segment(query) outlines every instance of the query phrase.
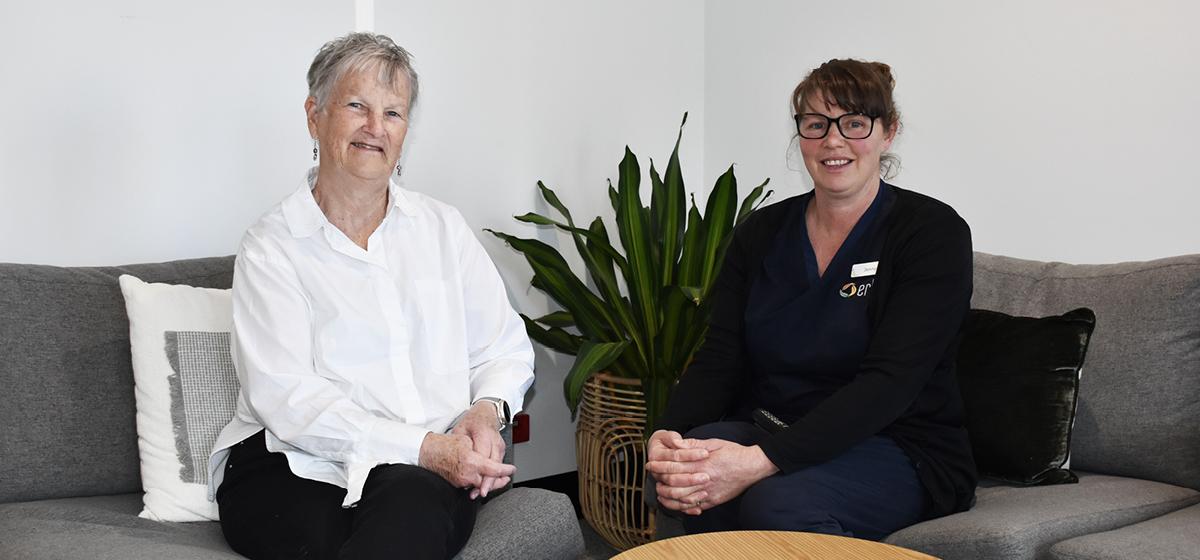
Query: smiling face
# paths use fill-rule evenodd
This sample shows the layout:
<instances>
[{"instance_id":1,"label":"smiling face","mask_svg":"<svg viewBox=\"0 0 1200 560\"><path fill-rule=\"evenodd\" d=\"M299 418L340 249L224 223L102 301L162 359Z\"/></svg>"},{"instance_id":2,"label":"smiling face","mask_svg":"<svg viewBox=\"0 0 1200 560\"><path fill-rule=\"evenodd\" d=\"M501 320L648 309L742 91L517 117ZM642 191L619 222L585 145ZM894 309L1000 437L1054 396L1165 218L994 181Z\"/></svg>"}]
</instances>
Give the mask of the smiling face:
<instances>
[{"instance_id":1,"label":"smiling face","mask_svg":"<svg viewBox=\"0 0 1200 560\"><path fill-rule=\"evenodd\" d=\"M806 167L813 180L815 188L828 194L840 197L849 197L861 192L869 192L871 187L880 180L881 155L890 148L897 129L896 125L887 126L880 119L876 119L872 133L864 139L852 140L844 138L835 124L830 123L826 137L819 139L798 138L800 150ZM807 99L804 103L804 112L821 114L833 119L849 112L830 101L823 95L815 96L817 103Z\"/></svg>"},{"instance_id":2,"label":"smiling face","mask_svg":"<svg viewBox=\"0 0 1200 560\"><path fill-rule=\"evenodd\" d=\"M380 82L376 68L369 68L365 70L346 74L334 85L323 105L319 107L315 99L309 96L305 104L310 132L320 143L320 163L323 174L333 172L372 182L387 182L399 158L408 127L409 111L409 87L405 79L399 79L394 87Z\"/></svg>"}]
</instances>

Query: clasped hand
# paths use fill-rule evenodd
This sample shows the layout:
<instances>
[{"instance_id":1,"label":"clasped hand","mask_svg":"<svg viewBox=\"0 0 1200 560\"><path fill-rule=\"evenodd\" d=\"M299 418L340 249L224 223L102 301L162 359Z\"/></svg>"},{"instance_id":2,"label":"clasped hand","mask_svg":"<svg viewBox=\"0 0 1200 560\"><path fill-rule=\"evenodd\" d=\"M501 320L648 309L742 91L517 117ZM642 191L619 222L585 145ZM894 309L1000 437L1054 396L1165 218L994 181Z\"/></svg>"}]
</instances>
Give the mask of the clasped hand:
<instances>
[{"instance_id":1,"label":"clasped hand","mask_svg":"<svg viewBox=\"0 0 1200 560\"><path fill-rule=\"evenodd\" d=\"M471 407L448 434L428 433L423 441L419 453L419 465L441 476L457 488L471 488L470 498L486 497L491 490L507 485L515 471L515 466L503 463L505 444L498 430L496 415L493 405L487 402L480 402Z\"/></svg>"},{"instance_id":2,"label":"clasped hand","mask_svg":"<svg viewBox=\"0 0 1200 560\"><path fill-rule=\"evenodd\" d=\"M749 486L779 471L758 446L745 446L722 439L686 439L674 431L660 430L651 435L648 445L646 470L655 476L658 501L663 507L691 515L699 515L703 511L724 503L738 496Z\"/></svg>"}]
</instances>

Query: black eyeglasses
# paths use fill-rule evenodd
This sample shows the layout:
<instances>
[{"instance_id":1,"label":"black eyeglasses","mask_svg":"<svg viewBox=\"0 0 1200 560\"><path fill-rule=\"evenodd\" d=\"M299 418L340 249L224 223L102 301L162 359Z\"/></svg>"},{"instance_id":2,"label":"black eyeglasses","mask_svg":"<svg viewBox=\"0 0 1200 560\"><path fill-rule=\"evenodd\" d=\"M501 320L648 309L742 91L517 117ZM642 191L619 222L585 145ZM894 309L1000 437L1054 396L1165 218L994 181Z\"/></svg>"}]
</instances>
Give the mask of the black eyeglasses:
<instances>
[{"instance_id":1,"label":"black eyeglasses","mask_svg":"<svg viewBox=\"0 0 1200 560\"><path fill-rule=\"evenodd\" d=\"M850 113L844 114L835 119L819 113L802 113L794 116L799 136L806 139L821 139L826 137L830 129L830 124L835 123L841 135L847 139L865 139L871 135L876 117L860 113Z\"/></svg>"}]
</instances>

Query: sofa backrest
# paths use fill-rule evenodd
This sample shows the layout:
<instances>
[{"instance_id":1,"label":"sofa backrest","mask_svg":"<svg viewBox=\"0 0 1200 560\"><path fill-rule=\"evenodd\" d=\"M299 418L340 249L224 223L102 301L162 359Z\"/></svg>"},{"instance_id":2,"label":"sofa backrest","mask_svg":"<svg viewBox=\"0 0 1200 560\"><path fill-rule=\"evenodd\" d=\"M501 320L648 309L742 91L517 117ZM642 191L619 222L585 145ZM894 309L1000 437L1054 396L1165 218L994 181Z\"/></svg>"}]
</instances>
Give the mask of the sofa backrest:
<instances>
[{"instance_id":1,"label":"sofa backrest","mask_svg":"<svg viewBox=\"0 0 1200 560\"><path fill-rule=\"evenodd\" d=\"M233 256L113 267L68 268L36 265L0 264L0 503L62 497L125 493L141 491L128 323L124 301L116 278L129 273L146 281L228 289L232 282Z\"/></svg>"},{"instance_id":2,"label":"sofa backrest","mask_svg":"<svg viewBox=\"0 0 1200 560\"><path fill-rule=\"evenodd\" d=\"M1096 314L1096 325L1084 363L1071 448L1072 469L1149 479L1200 489L1200 254L1141 262L1095 265L1048 263L976 253L972 307L1034 317L1061 313L1079 307L1090 307Z\"/></svg>"}]
</instances>

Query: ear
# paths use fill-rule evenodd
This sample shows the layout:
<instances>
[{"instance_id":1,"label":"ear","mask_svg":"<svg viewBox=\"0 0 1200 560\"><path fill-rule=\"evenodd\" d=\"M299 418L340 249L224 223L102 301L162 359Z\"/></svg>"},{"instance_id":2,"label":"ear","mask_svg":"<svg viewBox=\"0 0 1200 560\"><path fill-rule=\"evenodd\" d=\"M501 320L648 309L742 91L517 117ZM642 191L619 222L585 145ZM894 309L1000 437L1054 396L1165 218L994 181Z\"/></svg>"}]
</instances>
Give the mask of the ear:
<instances>
[{"instance_id":1,"label":"ear","mask_svg":"<svg viewBox=\"0 0 1200 560\"><path fill-rule=\"evenodd\" d=\"M883 152L890 150L892 144L898 132L899 123L892 123L885 132Z\"/></svg>"},{"instance_id":2,"label":"ear","mask_svg":"<svg viewBox=\"0 0 1200 560\"><path fill-rule=\"evenodd\" d=\"M319 111L317 107L317 103L315 98L309 95L306 99L304 106L307 117L307 123L311 138L317 138L317 119Z\"/></svg>"}]
</instances>

